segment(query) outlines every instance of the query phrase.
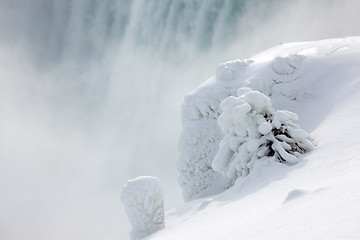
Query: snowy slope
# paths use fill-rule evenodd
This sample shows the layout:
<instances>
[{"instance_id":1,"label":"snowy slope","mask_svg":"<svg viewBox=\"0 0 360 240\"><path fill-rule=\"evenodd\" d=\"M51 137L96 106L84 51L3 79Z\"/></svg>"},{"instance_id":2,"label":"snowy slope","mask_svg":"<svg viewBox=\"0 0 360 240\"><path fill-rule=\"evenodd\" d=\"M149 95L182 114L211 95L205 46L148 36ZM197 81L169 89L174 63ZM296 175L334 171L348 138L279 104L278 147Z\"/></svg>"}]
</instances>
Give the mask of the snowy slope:
<instances>
[{"instance_id":1,"label":"snowy slope","mask_svg":"<svg viewBox=\"0 0 360 240\"><path fill-rule=\"evenodd\" d=\"M236 88L243 86L250 86L269 95L277 108L287 109L299 114L298 124L310 133L317 147L303 158L301 162L291 167L278 163L266 161L257 163L251 173L246 178L238 180L233 187L224 192L214 196L191 201L166 213L166 228L147 238L152 240L173 239L215 239L328 239L360 239L360 108L360 36L342 39L333 39L311 42L283 44L263 52L251 58L253 62L249 66L238 71L229 78L225 73L225 82L215 78L211 78L191 94L193 95L211 89L229 86Z\"/></svg>"}]
</instances>

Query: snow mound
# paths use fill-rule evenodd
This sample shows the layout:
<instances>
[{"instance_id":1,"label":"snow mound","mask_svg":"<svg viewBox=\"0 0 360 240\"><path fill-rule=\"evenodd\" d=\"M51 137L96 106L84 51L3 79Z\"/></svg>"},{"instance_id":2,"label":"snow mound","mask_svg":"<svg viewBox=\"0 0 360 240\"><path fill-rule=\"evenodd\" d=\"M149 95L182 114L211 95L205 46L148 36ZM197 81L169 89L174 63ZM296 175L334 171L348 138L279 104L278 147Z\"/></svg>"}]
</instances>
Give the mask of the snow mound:
<instances>
[{"instance_id":1,"label":"snow mound","mask_svg":"<svg viewBox=\"0 0 360 240\"><path fill-rule=\"evenodd\" d=\"M315 79L307 77L308 72L312 70L312 66L310 65L302 64L308 59L304 51L304 55L296 53L275 54L274 58L263 63L261 70L255 69L256 73L252 73L251 77L245 79L243 86L245 86L261 92L270 97L275 108L281 108L285 107L289 104L289 100L292 101L305 100L311 98L314 89L317 85L317 81ZM267 66L270 68L267 70Z\"/></svg>"},{"instance_id":2,"label":"snow mound","mask_svg":"<svg viewBox=\"0 0 360 240\"><path fill-rule=\"evenodd\" d=\"M252 60L242 59L226 62L217 67L216 75L185 96L181 111L183 129L179 141L178 176L179 184L183 189L184 197L186 201L208 196L223 191L228 182L234 179L235 173L224 174L224 179L219 180L218 173L211 168L215 153L220 143L230 128L239 136L246 136L244 129L237 123L247 118L248 113L254 111L258 113L271 108L275 111L279 109L291 109L293 105L311 99L315 90L319 88L319 78L316 73L318 64L325 59L331 59L337 54L341 54L346 50L334 51L334 47L345 46L348 40L340 39L333 39L328 45L320 42L287 44L283 44L252 57ZM282 129L281 124L296 120L293 113L285 112L278 112L270 122L261 122L254 126L254 131L261 135L270 134L277 127ZM295 162L299 159L297 155L293 158L285 154L288 150L282 151L278 144L274 144L273 147L281 158L288 157L286 163ZM305 143L308 135L301 130L291 130L292 136ZM230 147L234 149L238 147L239 141L228 139ZM250 141L246 144L251 150L257 146L256 141ZM190 140L194 137L202 140L195 144ZM214 122L210 123L210 121L218 121L219 126L215 126ZM208 130L210 125L213 125L215 130ZM285 116L289 117L289 120L280 119ZM239 97L246 94L246 100ZM285 148L289 148L285 143L281 143ZM208 149L205 157L204 149ZM262 93L266 97L260 97ZM214 182L222 182L218 185ZM232 154L230 152L222 154Z\"/></svg>"},{"instance_id":3,"label":"snow mound","mask_svg":"<svg viewBox=\"0 0 360 240\"><path fill-rule=\"evenodd\" d=\"M163 191L161 187L160 180L154 177L147 176L143 176L128 181L122 190L121 198L133 229L131 233L131 239L141 239L165 227L164 214L164 208Z\"/></svg>"},{"instance_id":4,"label":"snow mound","mask_svg":"<svg viewBox=\"0 0 360 240\"><path fill-rule=\"evenodd\" d=\"M241 70L245 68L252 63L253 63L253 60L247 59L239 59L237 60L231 61L223 63L218 66L216 70L216 81L231 81L236 79L239 74Z\"/></svg>"},{"instance_id":5,"label":"snow mound","mask_svg":"<svg viewBox=\"0 0 360 240\"><path fill-rule=\"evenodd\" d=\"M275 111L272 107L270 98L257 91L249 91L249 89L240 89L238 93L246 93L237 97L230 96L222 102L221 106L224 112L219 118L218 122L225 135L224 139L221 141L219 149L211 165L215 171L220 172L225 176L232 179L248 175L252 169L254 162L264 157L273 157L274 160L282 163L293 164L298 162L302 154L312 150L314 147L310 140L308 133L301 129L295 124L291 122L298 119L297 115L291 112L283 110Z\"/></svg>"},{"instance_id":6,"label":"snow mound","mask_svg":"<svg viewBox=\"0 0 360 240\"><path fill-rule=\"evenodd\" d=\"M300 66L300 64L302 61L304 57L300 55L296 54L290 54L283 56L279 56L274 59L272 63L272 68L274 72L280 75L290 75L294 73Z\"/></svg>"},{"instance_id":7,"label":"snow mound","mask_svg":"<svg viewBox=\"0 0 360 240\"><path fill-rule=\"evenodd\" d=\"M300 189L295 189L291 191L290 191L284 201L284 203L286 203L293 200L297 199L306 195L307 193L308 195L308 192L304 190Z\"/></svg>"},{"instance_id":8,"label":"snow mound","mask_svg":"<svg viewBox=\"0 0 360 240\"><path fill-rule=\"evenodd\" d=\"M271 101L275 102L275 107L280 107L290 99L295 100L305 98L307 92L311 92L311 85L304 84L299 77L301 72L291 75L283 75L275 74L269 67L270 72L264 70L273 63L273 59L260 63L247 59L240 59L220 64L217 68L215 76L190 93L185 96L181 114L183 129L179 140L178 181L183 190L183 196L186 201L208 196L221 192L232 184L234 177L226 174L221 179L217 172L212 169L212 162L217 150L226 130L232 127L234 119L240 123L250 109L260 113L271 106ZM296 54L282 54L277 59L279 68L281 60L284 66L290 66L293 70L299 66L304 56ZM259 124L258 132L264 134L269 130L270 126L265 124ZM246 94L246 104L242 105L244 100L238 97ZM222 112L229 112L223 116L219 119ZM236 143L232 140L232 147L236 147ZM193 138L202 140L194 143ZM231 114L235 115L233 119L229 118ZM215 121L221 123L217 127ZM213 126L213 130L209 130L209 126ZM243 131L238 127L236 131ZM252 143L248 142L249 148Z\"/></svg>"}]
</instances>

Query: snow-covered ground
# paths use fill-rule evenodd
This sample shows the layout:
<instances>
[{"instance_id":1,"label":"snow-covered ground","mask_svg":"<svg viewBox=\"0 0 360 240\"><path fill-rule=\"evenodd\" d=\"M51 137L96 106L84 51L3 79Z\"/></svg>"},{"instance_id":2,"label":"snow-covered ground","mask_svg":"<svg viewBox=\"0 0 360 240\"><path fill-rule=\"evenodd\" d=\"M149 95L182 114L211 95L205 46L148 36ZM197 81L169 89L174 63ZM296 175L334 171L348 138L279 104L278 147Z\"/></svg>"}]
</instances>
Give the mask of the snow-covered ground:
<instances>
[{"instance_id":1,"label":"snow-covered ground","mask_svg":"<svg viewBox=\"0 0 360 240\"><path fill-rule=\"evenodd\" d=\"M341 39L332 39L320 41L282 44L252 57L246 66L232 63L219 66L216 77L211 78L197 89L188 95L185 102L188 106L198 108L199 112L211 117L206 111L206 105L203 100L213 97L214 90L244 87L250 87L269 95L275 109L286 109L298 114L299 118L297 124L310 133L316 146L315 150L305 155L298 164L291 166L271 161L257 162L248 176L237 181L233 187L217 195L191 201L166 213L166 228L147 238L153 240L170 239L175 240L208 239L302 239L360 239L360 71L360 36ZM195 118L191 121L201 121L201 117ZM187 114L186 119L192 119Z\"/></svg>"}]
</instances>

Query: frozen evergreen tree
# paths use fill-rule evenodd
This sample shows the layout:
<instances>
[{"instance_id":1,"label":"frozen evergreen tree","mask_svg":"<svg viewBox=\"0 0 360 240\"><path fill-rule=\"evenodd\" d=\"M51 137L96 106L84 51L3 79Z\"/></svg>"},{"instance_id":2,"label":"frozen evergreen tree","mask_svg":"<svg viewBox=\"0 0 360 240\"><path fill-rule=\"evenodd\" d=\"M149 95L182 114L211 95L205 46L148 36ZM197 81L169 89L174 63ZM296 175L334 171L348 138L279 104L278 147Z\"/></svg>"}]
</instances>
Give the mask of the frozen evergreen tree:
<instances>
[{"instance_id":1,"label":"frozen evergreen tree","mask_svg":"<svg viewBox=\"0 0 360 240\"><path fill-rule=\"evenodd\" d=\"M225 136L221 142L217 153L211 165L215 171L220 172L225 176L234 179L239 177L248 175L255 161L264 157L270 157L279 162L291 165L298 162L301 155L313 149L314 147L309 137L308 133L292 122L298 118L296 114L288 111L282 110L275 111L272 107L270 98L257 91L253 91L248 88L240 88L237 92L237 97L231 96L221 102L222 114L218 120L219 125Z\"/></svg>"},{"instance_id":2,"label":"frozen evergreen tree","mask_svg":"<svg viewBox=\"0 0 360 240\"><path fill-rule=\"evenodd\" d=\"M165 227L164 214L164 208L163 191L160 182L160 180L154 177L147 176L143 176L128 181L122 190L121 198L133 229L130 235L132 240L135 240L143 238Z\"/></svg>"}]
</instances>

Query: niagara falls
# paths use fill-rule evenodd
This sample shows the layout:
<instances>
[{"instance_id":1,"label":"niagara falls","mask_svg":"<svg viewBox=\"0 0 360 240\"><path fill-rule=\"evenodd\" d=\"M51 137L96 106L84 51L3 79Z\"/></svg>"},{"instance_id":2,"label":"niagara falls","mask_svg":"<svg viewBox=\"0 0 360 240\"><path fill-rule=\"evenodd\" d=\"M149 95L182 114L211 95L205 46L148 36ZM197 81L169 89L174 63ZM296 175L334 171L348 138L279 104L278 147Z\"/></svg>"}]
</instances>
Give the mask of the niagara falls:
<instances>
[{"instance_id":1,"label":"niagara falls","mask_svg":"<svg viewBox=\"0 0 360 240\"><path fill-rule=\"evenodd\" d=\"M349 0L39 0L0 0L0 240L20 240L175 239L322 239L360 239L358 225L360 221L359 142L360 60L360 1Z\"/></svg>"}]
</instances>

